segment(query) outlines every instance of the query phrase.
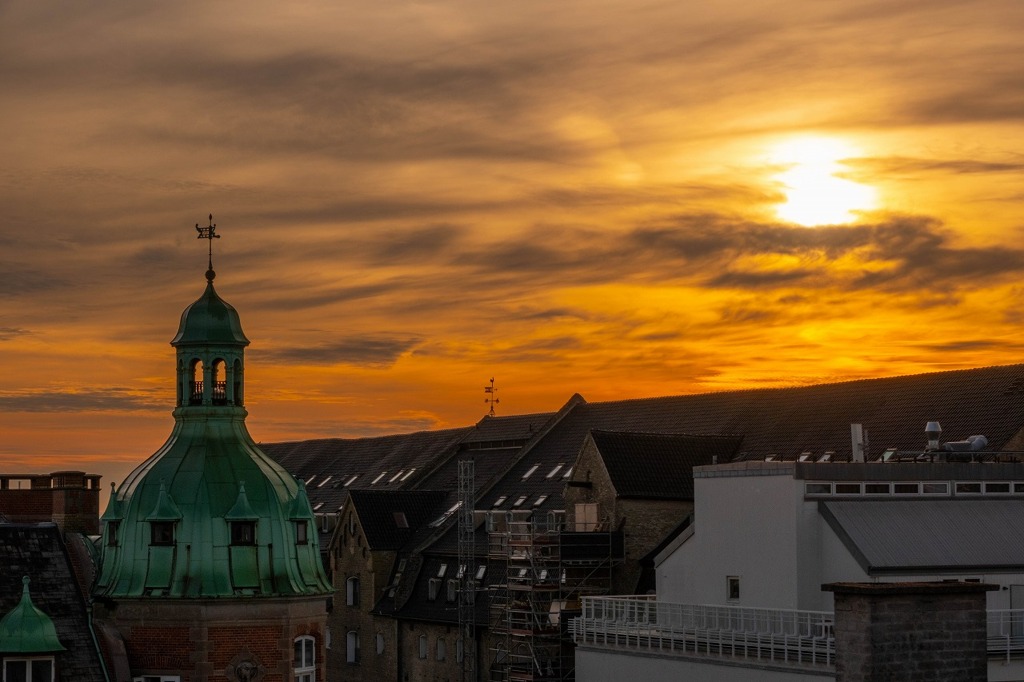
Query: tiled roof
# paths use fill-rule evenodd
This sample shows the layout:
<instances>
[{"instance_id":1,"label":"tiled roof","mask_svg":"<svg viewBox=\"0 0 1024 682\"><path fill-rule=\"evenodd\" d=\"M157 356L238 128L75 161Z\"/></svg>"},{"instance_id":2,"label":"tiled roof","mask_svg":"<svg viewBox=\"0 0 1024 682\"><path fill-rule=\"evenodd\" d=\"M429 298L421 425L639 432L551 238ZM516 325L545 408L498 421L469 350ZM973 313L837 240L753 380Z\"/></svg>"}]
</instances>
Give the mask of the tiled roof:
<instances>
[{"instance_id":1,"label":"tiled roof","mask_svg":"<svg viewBox=\"0 0 1024 682\"><path fill-rule=\"evenodd\" d=\"M696 436L668 434L631 433L594 430L590 434L603 460L618 497L634 497L687 500L693 500L693 467L730 461L739 449L742 438L733 436Z\"/></svg>"},{"instance_id":2,"label":"tiled roof","mask_svg":"<svg viewBox=\"0 0 1024 682\"><path fill-rule=\"evenodd\" d=\"M1009 499L947 499L918 500L830 500L819 503L820 513L866 571L870 574L890 572L926 572L947 570L1002 571L1019 572L1024 569L1024 527L1020 523L1022 501Z\"/></svg>"},{"instance_id":3,"label":"tiled roof","mask_svg":"<svg viewBox=\"0 0 1024 682\"><path fill-rule=\"evenodd\" d=\"M18 604L22 596L24 575L31 576L31 601L53 621L59 640L67 650L56 655L58 680L70 682L100 682L105 679L99 653L90 630L86 604L71 567L71 562L59 529L54 523L36 524L0 524L0 565L4 566L0 574L0 615L8 613Z\"/></svg>"},{"instance_id":4,"label":"tiled roof","mask_svg":"<svg viewBox=\"0 0 1024 682\"><path fill-rule=\"evenodd\" d=\"M507 416L486 416L477 423L464 437L464 444L517 440L524 441L530 438L542 429L551 419L555 413L538 413L534 414Z\"/></svg>"},{"instance_id":5,"label":"tiled roof","mask_svg":"<svg viewBox=\"0 0 1024 682\"><path fill-rule=\"evenodd\" d=\"M299 480L307 481L307 493L316 512L336 512L342 506L350 489L407 489L446 457L454 452L459 442L473 427L462 428L355 439L322 439L293 442L260 444L261 449L276 460Z\"/></svg>"},{"instance_id":6,"label":"tiled roof","mask_svg":"<svg viewBox=\"0 0 1024 682\"><path fill-rule=\"evenodd\" d=\"M417 529L437 517L445 508L446 493L442 491L362 490L354 490L350 492L350 501L358 516L370 550L398 551L409 540Z\"/></svg>"},{"instance_id":7,"label":"tiled roof","mask_svg":"<svg viewBox=\"0 0 1024 682\"><path fill-rule=\"evenodd\" d=\"M455 580L459 569L458 560L454 557L435 555L431 553L421 555L423 559L422 567L414 574L410 575L411 582L409 598L395 607L394 601L386 596L378 603L375 612L381 615L396 615L402 619L458 624L458 600L449 600L448 581ZM480 626L488 622L490 601L486 587L490 579L486 572L474 603L476 612L475 619ZM436 596L430 599L431 581L436 581ZM488 565L486 571L501 572L497 565ZM476 568L487 564L478 560ZM439 577L442 565L444 568L444 577Z\"/></svg>"}]
</instances>

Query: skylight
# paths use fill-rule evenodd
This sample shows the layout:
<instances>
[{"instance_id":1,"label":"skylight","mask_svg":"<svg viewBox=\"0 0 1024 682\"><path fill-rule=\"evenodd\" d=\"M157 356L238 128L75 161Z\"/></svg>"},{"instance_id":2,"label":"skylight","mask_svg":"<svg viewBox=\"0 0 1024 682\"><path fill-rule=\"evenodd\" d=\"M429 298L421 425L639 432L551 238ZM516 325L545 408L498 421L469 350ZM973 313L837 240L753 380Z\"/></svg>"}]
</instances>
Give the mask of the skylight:
<instances>
[{"instance_id":1,"label":"skylight","mask_svg":"<svg viewBox=\"0 0 1024 682\"><path fill-rule=\"evenodd\" d=\"M462 503L460 501L447 510L444 514L434 521L429 524L430 527L437 527L441 525L447 519L460 508Z\"/></svg>"},{"instance_id":2,"label":"skylight","mask_svg":"<svg viewBox=\"0 0 1024 682\"><path fill-rule=\"evenodd\" d=\"M388 482L391 483L395 482L401 476L405 473L404 470L400 470L400 471L390 478Z\"/></svg>"},{"instance_id":3,"label":"skylight","mask_svg":"<svg viewBox=\"0 0 1024 682\"><path fill-rule=\"evenodd\" d=\"M395 523L398 528L406 529L410 527L409 526L405 513L401 511L394 511L393 516Z\"/></svg>"},{"instance_id":4,"label":"skylight","mask_svg":"<svg viewBox=\"0 0 1024 682\"><path fill-rule=\"evenodd\" d=\"M347 487L356 480L359 476L359 474L355 474L357 475L354 475L345 482L344 486Z\"/></svg>"},{"instance_id":5,"label":"skylight","mask_svg":"<svg viewBox=\"0 0 1024 682\"><path fill-rule=\"evenodd\" d=\"M438 578L442 578L445 576L447 569L447 563L442 563L439 568L437 575Z\"/></svg>"},{"instance_id":6,"label":"skylight","mask_svg":"<svg viewBox=\"0 0 1024 682\"><path fill-rule=\"evenodd\" d=\"M379 482L387 473L386 471L382 471L371 483L371 485L373 485Z\"/></svg>"},{"instance_id":7,"label":"skylight","mask_svg":"<svg viewBox=\"0 0 1024 682\"><path fill-rule=\"evenodd\" d=\"M565 463L558 463L546 476L547 479L550 479L556 476L563 467Z\"/></svg>"},{"instance_id":8,"label":"skylight","mask_svg":"<svg viewBox=\"0 0 1024 682\"><path fill-rule=\"evenodd\" d=\"M526 500L528 496L525 495L521 496L514 502L512 506L517 507L521 506Z\"/></svg>"},{"instance_id":9,"label":"skylight","mask_svg":"<svg viewBox=\"0 0 1024 682\"><path fill-rule=\"evenodd\" d=\"M405 474L400 480L400 481L404 481L412 475L412 473L416 471L416 467L409 469Z\"/></svg>"},{"instance_id":10,"label":"skylight","mask_svg":"<svg viewBox=\"0 0 1024 682\"><path fill-rule=\"evenodd\" d=\"M484 578L486 571L486 565L480 565L477 569L475 578L478 582Z\"/></svg>"},{"instance_id":11,"label":"skylight","mask_svg":"<svg viewBox=\"0 0 1024 682\"><path fill-rule=\"evenodd\" d=\"M548 498L548 494L541 494L533 504L532 507L537 507L544 503L544 501Z\"/></svg>"},{"instance_id":12,"label":"skylight","mask_svg":"<svg viewBox=\"0 0 1024 682\"><path fill-rule=\"evenodd\" d=\"M310 485L317 475L315 474L306 479L305 482L306 486Z\"/></svg>"},{"instance_id":13,"label":"skylight","mask_svg":"<svg viewBox=\"0 0 1024 682\"><path fill-rule=\"evenodd\" d=\"M328 475L317 486L319 488L323 487L326 484L334 477L332 475Z\"/></svg>"},{"instance_id":14,"label":"skylight","mask_svg":"<svg viewBox=\"0 0 1024 682\"><path fill-rule=\"evenodd\" d=\"M324 506L324 502L319 502L314 505L313 510L316 511L320 509Z\"/></svg>"},{"instance_id":15,"label":"skylight","mask_svg":"<svg viewBox=\"0 0 1024 682\"><path fill-rule=\"evenodd\" d=\"M540 464L535 464L522 476L522 480L526 480L539 468Z\"/></svg>"},{"instance_id":16,"label":"skylight","mask_svg":"<svg viewBox=\"0 0 1024 682\"><path fill-rule=\"evenodd\" d=\"M502 495L494 502L493 507L498 507L502 505L507 499L507 496L503 495Z\"/></svg>"},{"instance_id":17,"label":"skylight","mask_svg":"<svg viewBox=\"0 0 1024 682\"><path fill-rule=\"evenodd\" d=\"M565 472L562 477L564 479L568 479L571 475L573 471L573 467L569 467Z\"/></svg>"}]
</instances>

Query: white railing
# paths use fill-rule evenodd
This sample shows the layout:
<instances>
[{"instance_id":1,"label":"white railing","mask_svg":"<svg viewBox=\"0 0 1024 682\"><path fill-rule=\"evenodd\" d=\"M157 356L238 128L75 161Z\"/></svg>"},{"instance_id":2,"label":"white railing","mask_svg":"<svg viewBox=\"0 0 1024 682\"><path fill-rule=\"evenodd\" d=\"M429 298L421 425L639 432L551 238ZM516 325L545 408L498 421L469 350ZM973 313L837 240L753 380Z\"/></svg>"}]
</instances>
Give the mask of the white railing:
<instances>
[{"instance_id":1,"label":"white railing","mask_svg":"<svg viewBox=\"0 0 1024 682\"><path fill-rule=\"evenodd\" d=\"M656 601L653 596L633 597L583 597L581 616L573 624L574 639L579 645L618 646L664 652L695 653L822 666L834 665L835 644L832 628L833 614L829 612L803 611L668 603Z\"/></svg>"},{"instance_id":2,"label":"white railing","mask_svg":"<svg viewBox=\"0 0 1024 682\"><path fill-rule=\"evenodd\" d=\"M775 661L829 666L834 664L835 643L832 631L833 616L831 612L801 611L668 603L657 601L653 595L618 597L583 597L582 614L569 625L575 641L582 645L610 645L664 652L701 653ZM1010 659L1024 657L1024 609L987 611L987 649L990 657Z\"/></svg>"},{"instance_id":3,"label":"white railing","mask_svg":"<svg viewBox=\"0 0 1024 682\"><path fill-rule=\"evenodd\" d=\"M1015 655L1019 657L1024 655L1024 610L1017 609L1015 610L988 610L987 616L988 652L990 656L1004 657L1008 660Z\"/></svg>"}]
</instances>

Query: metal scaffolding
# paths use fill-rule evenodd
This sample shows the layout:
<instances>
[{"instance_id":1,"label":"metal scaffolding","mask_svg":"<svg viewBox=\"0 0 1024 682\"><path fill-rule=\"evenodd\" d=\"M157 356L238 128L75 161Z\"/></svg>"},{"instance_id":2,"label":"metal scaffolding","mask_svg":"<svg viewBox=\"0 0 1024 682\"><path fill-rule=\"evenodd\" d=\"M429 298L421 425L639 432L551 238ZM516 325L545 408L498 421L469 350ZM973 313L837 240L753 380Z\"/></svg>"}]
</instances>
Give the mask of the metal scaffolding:
<instances>
[{"instance_id":1,"label":"metal scaffolding","mask_svg":"<svg viewBox=\"0 0 1024 682\"><path fill-rule=\"evenodd\" d=\"M458 525L458 561L459 569L458 618L461 643L461 682L476 682L476 628L475 619L476 575L476 558L474 512L475 490L475 465L472 459L458 461L459 508Z\"/></svg>"},{"instance_id":2,"label":"metal scaffolding","mask_svg":"<svg viewBox=\"0 0 1024 682\"><path fill-rule=\"evenodd\" d=\"M581 596L609 594L613 567L622 560L622 533L605 530L574 532L566 530L564 512L538 512L522 514L508 512L492 514L488 521L489 539L488 558L495 569L504 568L504 581L494 586L490 622L494 640L491 682L549 682L575 679L574 646L567 630L568 620L579 615Z\"/></svg>"}]
</instances>

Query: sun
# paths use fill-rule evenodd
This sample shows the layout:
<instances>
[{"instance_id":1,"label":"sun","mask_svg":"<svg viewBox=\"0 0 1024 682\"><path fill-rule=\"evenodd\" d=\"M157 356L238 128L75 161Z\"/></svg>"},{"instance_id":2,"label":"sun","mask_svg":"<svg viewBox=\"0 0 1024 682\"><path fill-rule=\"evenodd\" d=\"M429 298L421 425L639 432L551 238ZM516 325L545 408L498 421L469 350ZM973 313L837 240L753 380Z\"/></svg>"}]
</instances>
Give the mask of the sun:
<instances>
[{"instance_id":1,"label":"sun","mask_svg":"<svg viewBox=\"0 0 1024 682\"><path fill-rule=\"evenodd\" d=\"M783 220L806 226L850 223L858 218L858 213L876 208L878 194L874 188L840 177L844 160L858 155L858 150L848 143L836 138L816 136L793 138L778 144L770 151L769 158L772 163L783 166L784 170L774 177L783 186L786 200L776 208L777 215Z\"/></svg>"}]
</instances>

